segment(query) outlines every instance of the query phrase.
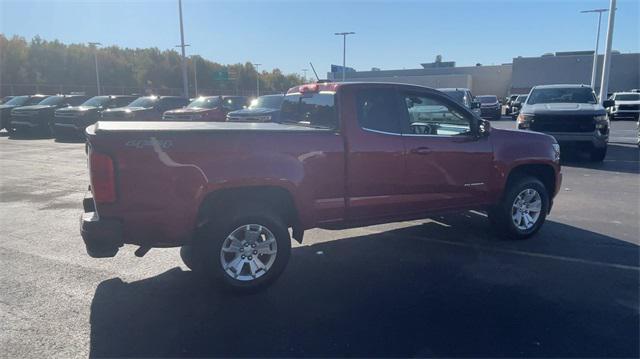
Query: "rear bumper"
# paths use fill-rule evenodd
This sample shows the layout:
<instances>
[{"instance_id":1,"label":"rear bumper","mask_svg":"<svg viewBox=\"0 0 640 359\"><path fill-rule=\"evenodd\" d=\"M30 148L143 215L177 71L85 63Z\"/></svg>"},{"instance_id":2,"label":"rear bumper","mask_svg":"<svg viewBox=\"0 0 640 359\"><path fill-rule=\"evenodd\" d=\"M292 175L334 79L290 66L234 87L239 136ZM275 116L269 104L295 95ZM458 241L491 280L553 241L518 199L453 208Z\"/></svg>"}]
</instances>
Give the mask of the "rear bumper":
<instances>
[{"instance_id":1,"label":"rear bumper","mask_svg":"<svg viewBox=\"0 0 640 359\"><path fill-rule=\"evenodd\" d=\"M488 107L486 108L481 108L481 115L484 117L494 117L500 115L501 115L501 108L499 107L491 108L493 107Z\"/></svg>"},{"instance_id":2,"label":"rear bumper","mask_svg":"<svg viewBox=\"0 0 640 359\"><path fill-rule=\"evenodd\" d=\"M94 258L101 258L112 257L116 255L120 247L123 246L122 223L117 220L100 218L93 205L93 197L85 198L83 203L85 211L81 216L80 221L80 229L81 235L85 244L87 253Z\"/></svg>"}]
</instances>

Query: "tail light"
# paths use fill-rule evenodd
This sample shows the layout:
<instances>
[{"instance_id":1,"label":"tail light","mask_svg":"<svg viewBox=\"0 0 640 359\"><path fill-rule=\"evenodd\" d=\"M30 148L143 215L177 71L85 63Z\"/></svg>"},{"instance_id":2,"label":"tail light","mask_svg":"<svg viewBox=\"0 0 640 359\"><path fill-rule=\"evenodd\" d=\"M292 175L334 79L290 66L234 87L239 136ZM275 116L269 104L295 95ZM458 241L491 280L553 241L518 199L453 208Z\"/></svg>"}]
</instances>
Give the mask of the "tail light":
<instances>
[{"instance_id":1,"label":"tail light","mask_svg":"<svg viewBox=\"0 0 640 359\"><path fill-rule=\"evenodd\" d=\"M113 203L116 199L114 163L110 156L98 153L92 151L90 154L90 170L91 182L95 203Z\"/></svg>"}]
</instances>

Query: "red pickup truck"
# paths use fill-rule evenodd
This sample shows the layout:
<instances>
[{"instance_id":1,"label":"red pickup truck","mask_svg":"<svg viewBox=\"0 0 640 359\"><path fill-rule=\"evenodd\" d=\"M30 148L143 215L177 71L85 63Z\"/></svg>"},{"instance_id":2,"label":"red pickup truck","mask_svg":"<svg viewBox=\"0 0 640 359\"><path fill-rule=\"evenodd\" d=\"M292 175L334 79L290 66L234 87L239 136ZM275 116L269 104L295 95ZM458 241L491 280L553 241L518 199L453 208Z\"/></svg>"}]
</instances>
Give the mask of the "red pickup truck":
<instances>
[{"instance_id":1,"label":"red pickup truck","mask_svg":"<svg viewBox=\"0 0 640 359\"><path fill-rule=\"evenodd\" d=\"M271 283L280 275L287 263L291 248L290 229L293 239L302 242L304 230L315 228L339 229L380 223L423 218L442 211L487 210L491 221L506 237L517 239L530 237L541 227L561 184L558 146L553 137L538 133L492 129L489 124L443 93L429 88L397 84L351 83L319 83L294 87L285 95L278 123L157 122L99 122L87 129L91 197L84 200L85 213L81 216L81 233L90 257L113 257L124 243L140 246L135 254L142 256L152 247L180 247L183 260L191 269L236 289L256 289Z\"/></svg>"}]
</instances>

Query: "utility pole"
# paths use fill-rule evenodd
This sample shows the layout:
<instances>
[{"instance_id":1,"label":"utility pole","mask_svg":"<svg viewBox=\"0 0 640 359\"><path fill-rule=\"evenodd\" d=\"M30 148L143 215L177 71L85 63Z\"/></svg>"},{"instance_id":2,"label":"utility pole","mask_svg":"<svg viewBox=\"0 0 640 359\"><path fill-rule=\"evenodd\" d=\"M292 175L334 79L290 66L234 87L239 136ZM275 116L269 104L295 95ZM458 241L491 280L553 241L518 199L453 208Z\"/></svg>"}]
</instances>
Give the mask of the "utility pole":
<instances>
[{"instance_id":1,"label":"utility pole","mask_svg":"<svg viewBox=\"0 0 640 359\"><path fill-rule=\"evenodd\" d=\"M181 62L182 67L183 87L183 95L185 98L189 98L187 68L185 53L185 47L190 45L185 45L184 40L183 22L182 11L182 1L178 0L179 10L180 29L181 45L178 46L181 47L182 59L182 64Z\"/></svg>"},{"instance_id":2,"label":"utility pole","mask_svg":"<svg viewBox=\"0 0 640 359\"><path fill-rule=\"evenodd\" d=\"M192 60L194 68L194 81L195 95L194 97L198 98L198 91L197 72L197 59L195 55L193 55L192 58Z\"/></svg>"},{"instance_id":3,"label":"utility pole","mask_svg":"<svg viewBox=\"0 0 640 359\"><path fill-rule=\"evenodd\" d=\"M603 65L603 70L601 83L599 97L599 102L602 103L606 98L608 91L609 75L611 64L611 52L613 35L615 15L616 9L616 0L610 0L607 36L605 50Z\"/></svg>"},{"instance_id":4,"label":"utility pole","mask_svg":"<svg viewBox=\"0 0 640 359\"><path fill-rule=\"evenodd\" d=\"M102 44L98 42L89 42L89 46L93 47L94 52L95 68L96 73L97 89L97 95L100 96L101 94L100 78L99 74L99 70L97 54L97 46L101 46Z\"/></svg>"},{"instance_id":5,"label":"utility pole","mask_svg":"<svg viewBox=\"0 0 640 359\"><path fill-rule=\"evenodd\" d=\"M261 95L259 94L260 88L260 73L258 69L262 64L258 63L253 63L253 65L256 69L257 77L256 76L257 93L256 97L258 97Z\"/></svg>"},{"instance_id":6,"label":"utility pole","mask_svg":"<svg viewBox=\"0 0 640 359\"><path fill-rule=\"evenodd\" d=\"M354 32L341 32L337 33L333 34L335 35L343 36L343 59L342 78L342 82L346 81L345 80L346 74L346 39L347 35L352 35L356 33Z\"/></svg>"},{"instance_id":7,"label":"utility pole","mask_svg":"<svg viewBox=\"0 0 640 359\"><path fill-rule=\"evenodd\" d=\"M307 80L307 73L308 69L306 68L304 68L302 69L303 73L303 81L306 82Z\"/></svg>"},{"instance_id":8,"label":"utility pole","mask_svg":"<svg viewBox=\"0 0 640 359\"><path fill-rule=\"evenodd\" d=\"M580 13L598 13L598 21L596 41L592 70L591 82L591 86L595 92L597 77L598 51L599 45L599 39L601 23L601 19L602 13L608 11L608 9L594 9L590 10L585 10Z\"/></svg>"}]
</instances>

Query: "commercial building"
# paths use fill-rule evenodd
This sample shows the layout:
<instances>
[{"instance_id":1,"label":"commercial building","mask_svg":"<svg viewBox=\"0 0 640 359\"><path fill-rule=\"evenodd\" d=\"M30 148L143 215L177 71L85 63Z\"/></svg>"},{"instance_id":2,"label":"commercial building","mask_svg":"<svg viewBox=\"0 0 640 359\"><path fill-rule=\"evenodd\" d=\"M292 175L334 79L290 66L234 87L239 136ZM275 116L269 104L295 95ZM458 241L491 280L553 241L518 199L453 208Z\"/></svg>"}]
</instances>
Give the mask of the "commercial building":
<instances>
[{"instance_id":1,"label":"commercial building","mask_svg":"<svg viewBox=\"0 0 640 359\"><path fill-rule=\"evenodd\" d=\"M438 57L435 62L421 64L421 69L392 70L352 71L346 72L346 81L366 81L407 83L437 88L448 87L461 87L468 88L476 95L492 94L502 97L512 93L526 93L535 85L564 83L573 84L590 84L593 59L593 51L581 51L577 52L559 52L538 57L518 57L513 59L513 63L485 66L478 64L474 66L456 67L454 62L443 62ZM640 53L622 54L615 52L612 57L609 86L610 92L640 88ZM329 80L341 81L343 73L329 72L327 76ZM598 73L601 73L603 56L600 56ZM600 76L598 76L597 87L599 87Z\"/></svg>"}]
</instances>

